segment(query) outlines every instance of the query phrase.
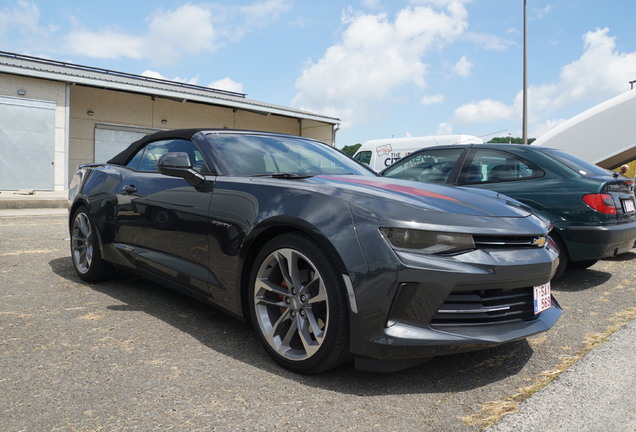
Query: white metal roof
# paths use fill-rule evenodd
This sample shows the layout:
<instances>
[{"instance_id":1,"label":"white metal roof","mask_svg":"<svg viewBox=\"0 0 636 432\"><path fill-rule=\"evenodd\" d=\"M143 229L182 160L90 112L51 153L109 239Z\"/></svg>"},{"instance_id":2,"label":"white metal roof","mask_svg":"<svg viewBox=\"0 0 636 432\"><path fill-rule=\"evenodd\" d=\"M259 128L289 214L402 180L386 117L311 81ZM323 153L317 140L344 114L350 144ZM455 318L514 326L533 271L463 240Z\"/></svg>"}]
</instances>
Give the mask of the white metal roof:
<instances>
[{"instance_id":1,"label":"white metal roof","mask_svg":"<svg viewBox=\"0 0 636 432\"><path fill-rule=\"evenodd\" d=\"M192 101L223 106L255 112L266 115L275 114L302 119L313 120L335 125L340 123L340 119L291 108L248 99L245 94L206 87L103 69L12 53L0 51L0 72L17 75L116 90L153 95L183 101Z\"/></svg>"},{"instance_id":2,"label":"white metal roof","mask_svg":"<svg viewBox=\"0 0 636 432\"><path fill-rule=\"evenodd\" d=\"M634 118L636 111L636 90L630 90L587 110L562 123L538 138L532 145L540 145L557 148L573 154L583 159L607 168L613 168L636 158L636 122Z\"/></svg>"}]
</instances>

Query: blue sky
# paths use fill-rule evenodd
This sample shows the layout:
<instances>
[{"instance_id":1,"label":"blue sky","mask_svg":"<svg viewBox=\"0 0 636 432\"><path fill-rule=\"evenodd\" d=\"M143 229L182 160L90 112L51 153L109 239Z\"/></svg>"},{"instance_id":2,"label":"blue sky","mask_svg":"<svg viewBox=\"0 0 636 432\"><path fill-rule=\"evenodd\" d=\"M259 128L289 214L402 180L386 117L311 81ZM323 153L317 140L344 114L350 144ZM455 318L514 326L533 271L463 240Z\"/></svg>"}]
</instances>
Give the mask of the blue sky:
<instances>
[{"instance_id":1,"label":"blue sky","mask_svg":"<svg viewBox=\"0 0 636 432\"><path fill-rule=\"evenodd\" d=\"M335 144L339 147L378 138L460 133L482 136L521 136L521 120L523 0L360 0L356 1L272 0L197 2L153 0L93 2L70 0L3 0L0 4L0 50L244 92L248 98L338 117L342 122ZM636 33L632 27L636 14L636 2L612 0L527 0L528 90L528 136L537 137L559 123L607 99L630 90L629 81L636 80Z\"/></svg>"}]
</instances>

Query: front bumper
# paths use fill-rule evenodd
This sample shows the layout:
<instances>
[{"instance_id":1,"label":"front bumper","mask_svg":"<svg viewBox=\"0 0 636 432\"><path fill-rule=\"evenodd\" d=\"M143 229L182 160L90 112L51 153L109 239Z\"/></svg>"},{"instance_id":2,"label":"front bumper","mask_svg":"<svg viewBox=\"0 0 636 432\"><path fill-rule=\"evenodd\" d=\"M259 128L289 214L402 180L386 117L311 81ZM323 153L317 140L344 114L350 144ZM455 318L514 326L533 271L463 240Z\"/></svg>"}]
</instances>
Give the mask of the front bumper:
<instances>
[{"instance_id":1,"label":"front bumper","mask_svg":"<svg viewBox=\"0 0 636 432\"><path fill-rule=\"evenodd\" d=\"M568 226L560 230L571 260L576 261L592 259L599 259L614 256L628 251L633 248L636 238L636 222L622 224L589 226Z\"/></svg>"},{"instance_id":2,"label":"front bumper","mask_svg":"<svg viewBox=\"0 0 636 432\"><path fill-rule=\"evenodd\" d=\"M552 307L538 314L534 314L532 287L546 283L556 268L558 260L556 251L543 248L499 251L475 251L458 258L433 258L427 263L420 257L399 256L404 266L397 272L397 281L393 281L395 288L388 291L384 300L391 304L387 310L378 305L381 299L358 296L359 313L351 317L351 352L356 358L356 367L361 369L391 371L414 365L429 357L482 349L524 338L550 329L562 314L562 310L552 297ZM376 280L372 284L381 284L383 280ZM452 313L454 309L462 309L456 314Z\"/></svg>"}]
</instances>

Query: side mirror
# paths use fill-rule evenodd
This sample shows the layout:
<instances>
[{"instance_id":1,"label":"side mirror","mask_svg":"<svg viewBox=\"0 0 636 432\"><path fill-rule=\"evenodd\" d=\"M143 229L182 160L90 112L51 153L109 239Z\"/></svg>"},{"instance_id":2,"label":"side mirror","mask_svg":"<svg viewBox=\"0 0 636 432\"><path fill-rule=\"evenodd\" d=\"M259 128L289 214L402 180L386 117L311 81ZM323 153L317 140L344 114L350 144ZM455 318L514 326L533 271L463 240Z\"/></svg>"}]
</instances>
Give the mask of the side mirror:
<instances>
[{"instance_id":1,"label":"side mirror","mask_svg":"<svg viewBox=\"0 0 636 432\"><path fill-rule=\"evenodd\" d=\"M184 152L169 152L160 157L157 165L159 172L165 175L175 177L179 177L184 179L193 186L197 186L204 182L205 178L204 176L193 169L189 155Z\"/></svg>"}]
</instances>

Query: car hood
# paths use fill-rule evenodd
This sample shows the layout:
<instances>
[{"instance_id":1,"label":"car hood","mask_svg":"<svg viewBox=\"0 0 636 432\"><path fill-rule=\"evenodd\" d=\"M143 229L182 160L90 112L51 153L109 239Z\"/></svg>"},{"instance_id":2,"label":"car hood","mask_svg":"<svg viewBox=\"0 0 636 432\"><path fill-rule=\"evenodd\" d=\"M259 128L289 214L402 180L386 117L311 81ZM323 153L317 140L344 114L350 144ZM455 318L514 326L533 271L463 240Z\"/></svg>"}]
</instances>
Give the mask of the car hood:
<instances>
[{"instance_id":1,"label":"car hood","mask_svg":"<svg viewBox=\"0 0 636 432\"><path fill-rule=\"evenodd\" d=\"M334 176L320 175L304 180L326 189L330 189L334 192L347 192L359 197L368 197L397 202L430 210L458 214L493 217L527 217L533 214L530 208L507 196L493 191L478 189L426 184L418 182L377 177L357 176Z\"/></svg>"}]
</instances>

